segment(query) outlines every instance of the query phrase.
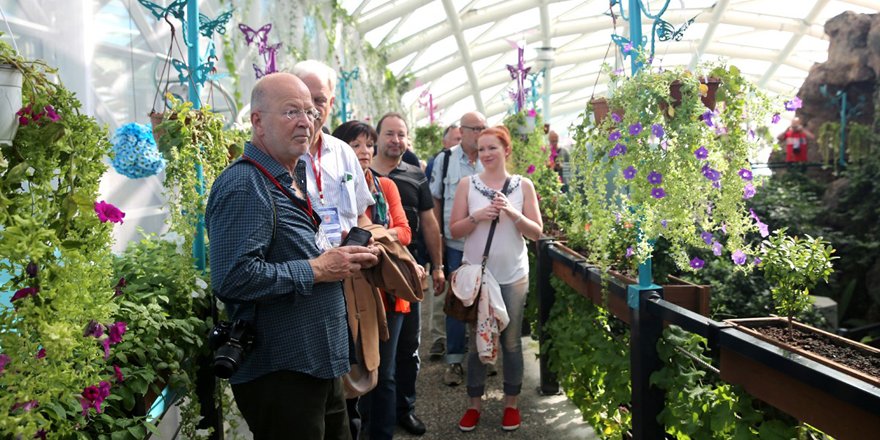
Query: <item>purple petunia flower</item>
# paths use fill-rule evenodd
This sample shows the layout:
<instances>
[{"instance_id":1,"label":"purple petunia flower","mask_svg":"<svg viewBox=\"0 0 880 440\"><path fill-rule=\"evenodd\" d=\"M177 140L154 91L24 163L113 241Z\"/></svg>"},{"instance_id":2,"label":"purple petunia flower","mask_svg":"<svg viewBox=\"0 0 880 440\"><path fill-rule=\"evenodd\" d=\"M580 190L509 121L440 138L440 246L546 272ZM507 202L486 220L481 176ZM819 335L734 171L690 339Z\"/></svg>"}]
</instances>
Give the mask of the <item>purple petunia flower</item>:
<instances>
[{"instance_id":1,"label":"purple petunia flower","mask_svg":"<svg viewBox=\"0 0 880 440\"><path fill-rule=\"evenodd\" d=\"M634 167L634 166L630 166L624 170L623 173L625 179L629 180L633 179L636 175L637 171Z\"/></svg>"},{"instance_id":2,"label":"purple petunia flower","mask_svg":"<svg viewBox=\"0 0 880 440\"><path fill-rule=\"evenodd\" d=\"M657 185L658 185L662 183L662 174L658 172L654 171L652 171L648 174L647 179L647 180L650 184Z\"/></svg>"},{"instance_id":3,"label":"purple petunia flower","mask_svg":"<svg viewBox=\"0 0 880 440\"><path fill-rule=\"evenodd\" d=\"M627 150L626 146L622 143L618 143L609 151L608 156L610 157L614 157L620 155L626 154Z\"/></svg>"},{"instance_id":4,"label":"purple petunia flower","mask_svg":"<svg viewBox=\"0 0 880 440\"><path fill-rule=\"evenodd\" d=\"M46 354L46 352L45 348L40 348L40 349L35 355L35 359L41 359L45 358Z\"/></svg>"},{"instance_id":5,"label":"purple petunia flower","mask_svg":"<svg viewBox=\"0 0 880 440\"><path fill-rule=\"evenodd\" d=\"M667 220L663 219L665 220L661 220L661 224L663 228L667 228L668 223Z\"/></svg>"},{"instance_id":6,"label":"purple petunia flower","mask_svg":"<svg viewBox=\"0 0 880 440\"><path fill-rule=\"evenodd\" d=\"M747 200L752 198L756 193L755 187L750 183L748 183L744 186L743 193L743 199Z\"/></svg>"},{"instance_id":7,"label":"purple petunia flower","mask_svg":"<svg viewBox=\"0 0 880 440\"><path fill-rule=\"evenodd\" d=\"M707 245L711 244L713 240L713 236L711 232L705 231L701 233L701 238Z\"/></svg>"},{"instance_id":8,"label":"purple petunia flower","mask_svg":"<svg viewBox=\"0 0 880 440\"><path fill-rule=\"evenodd\" d=\"M616 130L609 134L608 139L613 142L618 140L620 139L622 135L620 131Z\"/></svg>"},{"instance_id":9,"label":"purple petunia flower","mask_svg":"<svg viewBox=\"0 0 880 440\"><path fill-rule=\"evenodd\" d=\"M657 198L655 199L660 199L664 198L666 194L663 188L657 187L656 187L652 189L651 193L652 197Z\"/></svg>"},{"instance_id":10,"label":"purple petunia flower","mask_svg":"<svg viewBox=\"0 0 880 440\"><path fill-rule=\"evenodd\" d=\"M716 256L721 256L723 247L722 246L719 242L716 241L712 243L712 247L713 253Z\"/></svg>"},{"instance_id":11,"label":"purple petunia flower","mask_svg":"<svg viewBox=\"0 0 880 440\"><path fill-rule=\"evenodd\" d=\"M652 133L655 137L660 138L662 138L665 134L663 126L660 124L653 124L652 127Z\"/></svg>"},{"instance_id":12,"label":"purple petunia flower","mask_svg":"<svg viewBox=\"0 0 880 440\"><path fill-rule=\"evenodd\" d=\"M708 127L713 127L714 123L712 119L714 115L712 111L711 110L707 110L706 112L702 114L700 118L701 118Z\"/></svg>"},{"instance_id":13,"label":"purple petunia flower","mask_svg":"<svg viewBox=\"0 0 880 440\"><path fill-rule=\"evenodd\" d=\"M612 120L616 123L618 123L622 122L622 116L614 112L613 111L611 115Z\"/></svg>"},{"instance_id":14,"label":"purple petunia flower","mask_svg":"<svg viewBox=\"0 0 880 440\"><path fill-rule=\"evenodd\" d=\"M758 265L760 265L762 261L759 257L755 257L753 260L753 264L757 266Z\"/></svg>"},{"instance_id":15,"label":"purple petunia flower","mask_svg":"<svg viewBox=\"0 0 880 440\"><path fill-rule=\"evenodd\" d=\"M39 271L39 267L38 266L35 262L31 261L26 267L26 272L29 278L33 278L37 277Z\"/></svg>"},{"instance_id":16,"label":"purple petunia flower","mask_svg":"<svg viewBox=\"0 0 880 440\"><path fill-rule=\"evenodd\" d=\"M528 167L527 172L527 174L531 175L532 174L536 171L536 166L533 164L532 164Z\"/></svg>"},{"instance_id":17,"label":"purple petunia flower","mask_svg":"<svg viewBox=\"0 0 880 440\"><path fill-rule=\"evenodd\" d=\"M717 182L721 177L720 172L709 167L707 163L702 167L701 171L705 178L713 182Z\"/></svg>"},{"instance_id":18,"label":"purple petunia flower","mask_svg":"<svg viewBox=\"0 0 880 440\"><path fill-rule=\"evenodd\" d=\"M10 356L4 353L0 353L0 374L3 374L6 366L11 360Z\"/></svg>"},{"instance_id":19,"label":"purple petunia flower","mask_svg":"<svg viewBox=\"0 0 880 440\"><path fill-rule=\"evenodd\" d=\"M632 257L634 253L634 252L632 247L628 247L626 250L626 252L625 257L628 258Z\"/></svg>"},{"instance_id":20,"label":"purple petunia flower","mask_svg":"<svg viewBox=\"0 0 880 440\"><path fill-rule=\"evenodd\" d=\"M793 99L784 103L785 109L789 111L794 111L802 107L802 101L799 97L795 96Z\"/></svg>"},{"instance_id":21,"label":"purple petunia flower","mask_svg":"<svg viewBox=\"0 0 880 440\"><path fill-rule=\"evenodd\" d=\"M690 262L690 267L694 269L700 269L705 266L705 261L697 257L694 257Z\"/></svg>"},{"instance_id":22,"label":"purple petunia flower","mask_svg":"<svg viewBox=\"0 0 880 440\"><path fill-rule=\"evenodd\" d=\"M633 46L632 43L627 43L623 46L622 53L624 54L628 54L633 50Z\"/></svg>"},{"instance_id":23,"label":"purple petunia flower","mask_svg":"<svg viewBox=\"0 0 880 440\"><path fill-rule=\"evenodd\" d=\"M744 180L749 181L753 180L753 175L751 171L747 169L744 168L739 170L738 175Z\"/></svg>"},{"instance_id":24,"label":"purple petunia flower","mask_svg":"<svg viewBox=\"0 0 880 440\"><path fill-rule=\"evenodd\" d=\"M707 159L708 155L708 150L703 146L701 146L701 147L694 151L694 154L697 159L703 160Z\"/></svg>"},{"instance_id":25,"label":"purple petunia flower","mask_svg":"<svg viewBox=\"0 0 880 440\"><path fill-rule=\"evenodd\" d=\"M780 122L781 118L780 114L778 113L776 113L773 115L771 120L772 124L776 124Z\"/></svg>"},{"instance_id":26,"label":"purple petunia flower","mask_svg":"<svg viewBox=\"0 0 880 440\"><path fill-rule=\"evenodd\" d=\"M745 264L746 260L746 254L741 250L736 250L731 256L731 257L733 261L736 265L741 265Z\"/></svg>"},{"instance_id":27,"label":"purple petunia flower","mask_svg":"<svg viewBox=\"0 0 880 440\"><path fill-rule=\"evenodd\" d=\"M91 336L96 338L100 338L104 333L105 327L99 323L95 320L91 320L87 325L82 336L86 337Z\"/></svg>"},{"instance_id":28,"label":"purple petunia flower","mask_svg":"<svg viewBox=\"0 0 880 440\"><path fill-rule=\"evenodd\" d=\"M629 126L629 133L631 136L635 136L639 134L642 130L642 125L640 122L636 122L636 123Z\"/></svg>"},{"instance_id":29,"label":"purple petunia flower","mask_svg":"<svg viewBox=\"0 0 880 440\"><path fill-rule=\"evenodd\" d=\"M765 239L769 234L769 230L768 225L760 221L760 220L756 214L753 209L750 209L750 216L754 219L759 230L760 235Z\"/></svg>"}]
</instances>

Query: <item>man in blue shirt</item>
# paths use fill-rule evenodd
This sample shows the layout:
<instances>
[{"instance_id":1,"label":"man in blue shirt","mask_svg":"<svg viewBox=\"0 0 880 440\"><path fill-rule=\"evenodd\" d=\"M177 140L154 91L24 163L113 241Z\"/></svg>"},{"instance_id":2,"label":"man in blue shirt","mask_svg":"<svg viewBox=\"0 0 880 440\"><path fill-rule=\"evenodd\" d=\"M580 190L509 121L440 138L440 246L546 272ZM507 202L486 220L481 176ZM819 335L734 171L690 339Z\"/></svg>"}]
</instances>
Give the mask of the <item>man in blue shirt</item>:
<instances>
[{"instance_id":1,"label":"man in blue shirt","mask_svg":"<svg viewBox=\"0 0 880 440\"><path fill-rule=\"evenodd\" d=\"M252 141L244 146L244 159L229 166L213 183L206 212L210 249L212 286L218 298L225 302L230 320L248 320L253 327L254 345L230 380L237 404L256 439L288 439L292 432L304 439L350 439L341 378L349 369L349 342L346 312L341 280L359 270L377 264L376 249L362 247L344 246L321 253L316 243L319 221L306 194L304 162L299 161L314 138L314 122L321 116L314 108L309 90L301 80L286 72L264 76L254 87L251 98Z\"/></svg>"}]
</instances>

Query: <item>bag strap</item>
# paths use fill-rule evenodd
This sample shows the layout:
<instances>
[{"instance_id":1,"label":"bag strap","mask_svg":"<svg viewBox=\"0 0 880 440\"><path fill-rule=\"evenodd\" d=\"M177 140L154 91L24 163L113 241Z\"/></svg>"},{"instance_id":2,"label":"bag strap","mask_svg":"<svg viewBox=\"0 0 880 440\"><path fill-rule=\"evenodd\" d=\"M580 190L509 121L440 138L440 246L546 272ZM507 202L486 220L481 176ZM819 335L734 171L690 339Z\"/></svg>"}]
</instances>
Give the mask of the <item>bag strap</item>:
<instances>
[{"instance_id":1,"label":"bag strap","mask_svg":"<svg viewBox=\"0 0 880 440\"><path fill-rule=\"evenodd\" d=\"M482 262L481 265L484 270L487 263L490 248L500 215L492 221L489 232L486 245L483 254ZM506 194L510 183L511 178L507 177L501 191L502 193Z\"/></svg>"},{"instance_id":2,"label":"bag strap","mask_svg":"<svg viewBox=\"0 0 880 440\"><path fill-rule=\"evenodd\" d=\"M445 206L445 186L446 188L445 180L447 176L451 154L451 147L438 154L439 157L440 153L444 156L444 162L442 168L440 184L440 210L439 227L441 238L444 234Z\"/></svg>"}]
</instances>

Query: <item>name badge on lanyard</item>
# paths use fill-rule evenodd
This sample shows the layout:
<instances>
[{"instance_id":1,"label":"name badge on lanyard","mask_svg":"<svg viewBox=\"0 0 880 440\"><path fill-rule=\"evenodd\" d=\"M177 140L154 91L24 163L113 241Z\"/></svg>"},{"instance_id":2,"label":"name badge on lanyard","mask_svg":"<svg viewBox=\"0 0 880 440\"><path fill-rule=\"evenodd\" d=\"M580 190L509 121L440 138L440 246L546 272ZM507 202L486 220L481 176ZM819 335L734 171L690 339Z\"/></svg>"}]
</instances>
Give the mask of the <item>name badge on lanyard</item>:
<instances>
[{"instance_id":1,"label":"name badge on lanyard","mask_svg":"<svg viewBox=\"0 0 880 440\"><path fill-rule=\"evenodd\" d=\"M318 231L316 235L316 243L319 249L325 251L341 245L342 239L342 229L339 214L338 207L315 208L315 210L321 219L321 223Z\"/></svg>"}]
</instances>

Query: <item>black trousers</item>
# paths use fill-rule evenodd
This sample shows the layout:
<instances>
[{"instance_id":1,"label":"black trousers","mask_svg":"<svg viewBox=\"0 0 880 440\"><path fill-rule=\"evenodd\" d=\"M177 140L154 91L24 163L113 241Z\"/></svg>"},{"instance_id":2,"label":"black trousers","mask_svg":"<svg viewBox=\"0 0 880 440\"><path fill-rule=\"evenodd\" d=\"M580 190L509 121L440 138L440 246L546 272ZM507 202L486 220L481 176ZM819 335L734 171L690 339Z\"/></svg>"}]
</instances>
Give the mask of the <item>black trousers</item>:
<instances>
[{"instance_id":1,"label":"black trousers","mask_svg":"<svg viewBox=\"0 0 880 440\"><path fill-rule=\"evenodd\" d=\"M261 377L253 381L232 386L236 403L249 426L255 440L288 440L292 439L313 440L350 440L351 438L341 378L321 379L301 373L289 371L278 371Z\"/></svg>"}]
</instances>

